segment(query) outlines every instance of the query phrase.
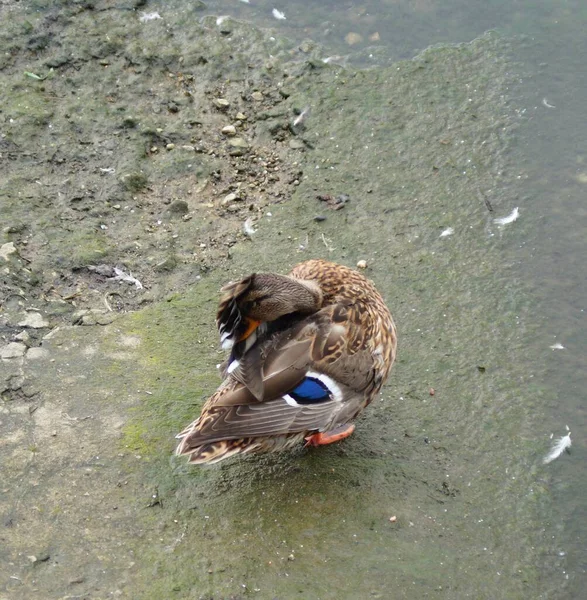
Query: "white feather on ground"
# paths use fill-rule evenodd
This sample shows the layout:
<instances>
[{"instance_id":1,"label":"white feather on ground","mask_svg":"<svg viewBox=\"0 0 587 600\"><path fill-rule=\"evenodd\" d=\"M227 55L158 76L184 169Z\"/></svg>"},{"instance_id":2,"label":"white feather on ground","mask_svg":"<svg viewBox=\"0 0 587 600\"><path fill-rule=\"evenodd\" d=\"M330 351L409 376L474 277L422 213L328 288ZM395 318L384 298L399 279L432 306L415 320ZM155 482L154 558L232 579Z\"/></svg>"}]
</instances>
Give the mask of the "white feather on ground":
<instances>
[{"instance_id":1,"label":"white feather on ground","mask_svg":"<svg viewBox=\"0 0 587 600\"><path fill-rule=\"evenodd\" d=\"M571 447L572 443L571 438L571 432L569 431L567 435L561 437L556 440L550 452L544 457L543 462L545 465L553 461L559 457L567 450Z\"/></svg>"},{"instance_id":2,"label":"white feather on ground","mask_svg":"<svg viewBox=\"0 0 587 600\"><path fill-rule=\"evenodd\" d=\"M494 223L498 225L504 225L509 224L515 221L519 218L519 208L515 207L511 213L508 216L494 219Z\"/></svg>"},{"instance_id":3,"label":"white feather on ground","mask_svg":"<svg viewBox=\"0 0 587 600\"><path fill-rule=\"evenodd\" d=\"M566 348L562 345L563 344L557 342L557 343L554 344L550 346L550 349L555 350L561 350Z\"/></svg>"},{"instance_id":4,"label":"white feather on ground","mask_svg":"<svg viewBox=\"0 0 587 600\"><path fill-rule=\"evenodd\" d=\"M444 230L441 233L439 237L447 237L453 234L454 233L454 229L451 227L449 227Z\"/></svg>"},{"instance_id":5,"label":"white feather on ground","mask_svg":"<svg viewBox=\"0 0 587 600\"><path fill-rule=\"evenodd\" d=\"M143 12L141 16L139 18L140 22L148 22L153 20L157 20L162 18L158 12L154 12L148 13Z\"/></svg>"},{"instance_id":6,"label":"white feather on ground","mask_svg":"<svg viewBox=\"0 0 587 600\"><path fill-rule=\"evenodd\" d=\"M272 13L273 17L279 20L286 20L286 17L284 13L275 8L273 8Z\"/></svg>"},{"instance_id":7,"label":"white feather on ground","mask_svg":"<svg viewBox=\"0 0 587 600\"><path fill-rule=\"evenodd\" d=\"M249 218L244 222L243 227L243 231L246 236L251 237L256 233L256 231L253 227L253 222L251 218Z\"/></svg>"},{"instance_id":8,"label":"white feather on ground","mask_svg":"<svg viewBox=\"0 0 587 600\"><path fill-rule=\"evenodd\" d=\"M135 285L137 289L143 289L142 283L132 275L132 273L126 274L122 269L115 267L114 269L115 277L110 278L117 281L123 281L131 283Z\"/></svg>"}]
</instances>

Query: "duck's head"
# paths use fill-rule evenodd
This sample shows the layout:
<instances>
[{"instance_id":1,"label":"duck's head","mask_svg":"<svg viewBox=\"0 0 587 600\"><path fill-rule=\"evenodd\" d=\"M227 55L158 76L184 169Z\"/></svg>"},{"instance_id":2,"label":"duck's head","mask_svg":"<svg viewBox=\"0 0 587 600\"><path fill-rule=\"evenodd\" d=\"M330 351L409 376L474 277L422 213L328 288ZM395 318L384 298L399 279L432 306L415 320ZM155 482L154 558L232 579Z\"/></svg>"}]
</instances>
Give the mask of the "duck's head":
<instances>
[{"instance_id":1,"label":"duck's head","mask_svg":"<svg viewBox=\"0 0 587 600\"><path fill-rule=\"evenodd\" d=\"M322 304L322 292L315 282L295 279L290 277L274 274L253 274L238 282L229 284L222 289L223 293L217 313L217 323L223 347L228 348L250 336L260 324L270 322L292 313L309 314L318 310Z\"/></svg>"}]
</instances>

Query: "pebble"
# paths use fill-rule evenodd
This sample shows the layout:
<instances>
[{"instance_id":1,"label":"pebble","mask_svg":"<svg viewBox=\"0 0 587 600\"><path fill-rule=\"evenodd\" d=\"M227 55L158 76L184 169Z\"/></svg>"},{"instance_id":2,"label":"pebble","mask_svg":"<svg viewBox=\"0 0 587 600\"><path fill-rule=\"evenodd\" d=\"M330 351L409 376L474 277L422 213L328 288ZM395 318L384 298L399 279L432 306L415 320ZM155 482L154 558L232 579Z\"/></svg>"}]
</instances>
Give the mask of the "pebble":
<instances>
[{"instance_id":1,"label":"pebble","mask_svg":"<svg viewBox=\"0 0 587 600\"><path fill-rule=\"evenodd\" d=\"M221 134L232 136L236 135L236 128L232 125L228 125L223 127L221 131L223 133Z\"/></svg>"},{"instance_id":2,"label":"pebble","mask_svg":"<svg viewBox=\"0 0 587 600\"><path fill-rule=\"evenodd\" d=\"M120 204L117 204L113 205L113 207L115 210L119 210L121 209L121 205Z\"/></svg>"},{"instance_id":3,"label":"pebble","mask_svg":"<svg viewBox=\"0 0 587 600\"><path fill-rule=\"evenodd\" d=\"M28 345L31 341L31 337L27 330L23 330L22 332L15 336L15 339L24 343Z\"/></svg>"},{"instance_id":4,"label":"pebble","mask_svg":"<svg viewBox=\"0 0 587 600\"><path fill-rule=\"evenodd\" d=\"M173 150L175 148L175 144L173 143L168 143L166 146L166 148L169 152L169 150Z\"/></svg>"},{"instance_id":5,"label":"pebble","mask_svg":"<svg viewBox=\"0 0 587 600\"><path fill-rule=\"evenodd\" d=\"M223 199L221 203L224 206L233 202L242 199L235 193L228 193Z\"/></svg>"},{"instance_id":6,"label":"pebble","mask_svg":"<svg viewBox=\"0 0 587 600\"><path fill-rule=\"evenodd\" d=\"M362 42L363 38L361 35L355 32L350 32L345 36L345 40L348 45L355 45L361 42Z\"/></svg>"},{"instance_id":7,"label":"pebble","mask_svg":"<svg viewBox=\"0 0 587 600\"><path fill-rule=\"evenodd\" d=\"M230 145L229 154L231 156L241 156L245 153L248 148L248 143L242 138L237 137L229 140L229 147Z\"/></svg>"},{"instance_id":8,"label":"pebble","mask_svg":"<svg viewBox=\"0 0 587 600\"><path fill-rule=\"evenodd\" d=\"M251 98L256 101L262 101L264 98L263 94L261 92L257 91L256 91L251 94Z\"/></svg>"},{"instance_id":9,"label":"pebble","mask_svg":"<svg viewBox=\"0 0 587 600\"><path fill-rule=\"evenodd\" d=\"M229 140L229 144L231 147L238 148L248 148L248 144L244 139L239 137L232 138L234 139Z\"/></svg>"},{"instance_id":10,"label":"pebble","mask_svg":"<svg viewBox=\"0 0 587 600\"><path fill-rule=\"evenodd\" d=\"M175 200L170 204L168 209L170 213L185 215L189 212L189 207L186 201L182 200Z\"/></svg>"},{"instance_id":11,"label":"pebble","mask_svg":"<svg viewBox=\"0 0 587 600\"><path fill-rule=\"evenodd\" d=\"M16 249L13 242L3 244L0 248L0 255L4 260L8 261L9 259L8 257L12 254L16 253Z\"/></svg>"},{"instance_id":12,"label":"pebble","mask_svg":"<svg viewBox=\"0 0 587 600\"><path fill-rule=\"evenodd\" d=\"M242 112L238 112L236 115L236 119L240 121L246 120L248 118Z\"/></svg>"},{"instance_id":13,"label":"pebble","mask_svg":"<svg viewBox=\"0 0 587 600\"><path fill-rule=\"evenodd\" d=\"M305 146L304 142L298 139L291 139L288 144L291 149L303 149Z\"/></svg>"},{"instance_id":14,"label":"pebble","mask_svg":"<svg viewBox=\"0 0 587 600\"><path fill-rule=\"evenodd\" d=\"M25 344L18 342L11 342L0 351L0 358L5 359L17 358L23 356L27 348Z\"/></svg>"},{"instance_id":15,"label":"pebble","mask_svg":"<svg viewBox=\"0 0 587 600\"><path fill-rule=\"evenodd\" d=\"M32 347L27 351L26 358L29 360L41 360L46 358L49 356L49 352L46 348L36 347Z\"/></svg>"},{"instance_id":16,"label":"pebble","mask_svg":"<svg viewBox=\"0 0 587 600\"><path fill-rule=\"evenodd\" d=\"M28 312L24 320L17 324L21 327L28 327L36 329L41 328L48 327L49 323L44 319L40 313L30 311L32 312Z\"/></svg>"},{"instance_id":17,"label":"pebble","mask_svg":"<svg viewBox=\"0 0 587 600\"><path fill-rule=\"evenodd\" d=\"M364 269L366 269L368 265L366 260L359 260L357 263L357 268Z\"/></svg>"},{"instance_id":18,"label":"pebble","mask_svg":"<svg viewBox=\"0 0 587 600\"><path fill-rule=\"evenodd\" d=\"M213 101L213 102L216 107L221 110L223 110L227 109L230 105L229 101L223 98L218 98Z\"/></svg>"}]
</instances>

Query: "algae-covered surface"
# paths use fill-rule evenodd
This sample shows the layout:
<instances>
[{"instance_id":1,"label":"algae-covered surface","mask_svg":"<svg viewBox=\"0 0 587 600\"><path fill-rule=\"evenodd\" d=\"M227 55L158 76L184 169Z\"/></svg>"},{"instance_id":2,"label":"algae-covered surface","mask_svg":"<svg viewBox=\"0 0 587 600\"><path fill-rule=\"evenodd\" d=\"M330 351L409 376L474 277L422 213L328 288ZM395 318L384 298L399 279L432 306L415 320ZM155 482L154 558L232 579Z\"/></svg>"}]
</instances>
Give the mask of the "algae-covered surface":
<instances>
[{"instance_id":1,"label":"algae-covered surface","mask_svg":"<svg viewBox=\"0 0 587 600\"><path fill-rule=\"evenodd\" d=\"M197 7L141 22L133 4L39 3L4 8L0 90L2 185L2 340L0 598L400 598L548 598L562 583L551 576L559 562L549 526L550 482L541 460L547 441L532 434L543 415L540 363L528 350L535 335L532 301L508 264L507 237L532 226L531 218L501 228L492 221L516 206L516 175L506 154L516 115L507 93L512 71L506 43L492 34L462 46L434 48L390 67L360 71L327 65L289 42L235 21L199 20ZM227 281L257 270L287 271L296 261L321 256L353 266L361 259L386 299L398 325L399 359L383 392L359 420L355 435L335 446L232 461L208 468L192 468L173 456L174 434L192 419L219 381L215 365L222 361L213 324L219 287ZM317 199L317 195L349 196L341 211ZM141 283L119 281L114 266ZM299 126L292 122L307 105L311 112ZM245 219L256 233L243 234ZM236 133L220 133L229 124Z\"/></svg>"}]
</instances>

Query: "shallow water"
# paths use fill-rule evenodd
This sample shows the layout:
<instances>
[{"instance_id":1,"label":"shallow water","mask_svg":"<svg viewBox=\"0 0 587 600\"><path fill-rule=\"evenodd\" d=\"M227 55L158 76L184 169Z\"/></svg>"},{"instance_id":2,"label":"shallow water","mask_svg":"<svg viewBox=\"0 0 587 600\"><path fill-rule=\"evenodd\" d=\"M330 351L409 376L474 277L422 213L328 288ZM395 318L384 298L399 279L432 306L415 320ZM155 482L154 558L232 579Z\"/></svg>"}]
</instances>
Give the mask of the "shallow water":
<instances>
[{"instance_id":1,"label":"shallow water","mask_svg":"<svg viewBox=\"0 0 587 600\"><path fill-rule=\"evenodd\" d=\"M7 492L16 525L4 556L16 578L5 585L12 598L55 597L66 581L88 571L85 596L166 597L461 598L579 597L584 578L584 481L581 391L584 387L584 267L583 140L580 125L584 11L570 4L509 8L428 2L321 5L320 14L283 6L287 21L272 20L270 4L208 3L210 10L225 15L234 9L299 40L310 37L325 45L322 56L341 55L347 63L390 63L432 43L469 41L489 27L501 27L510 41L490 36L469 46L426 53L417 60L364 73L330 70L300 77L286 108L313 106L303 139L315 147L303 157L306 176L292 200L277 206L256 223L256 237L233 246L227 267L211 272L193 290L143 310L101 333L63 332L45 345L58 357L55 366L38 364L38 380L46 388L47 404L36 411L37 439L51 442L57 420L50 407L78 406L79 415L96 414L95 419L74 424L78 429L125 423L122 450L109 426L105 449L91 434L76 461L64 446L50 465L26 457L23 438L11 458ZM214 299L223 281L260 268L280 270L311 256L322 256L352 264L363 258L394 313L400 333L400 358L382 395L360 421L355 436L337 447L236 462L203 471L169 459L173 433L189 420L215 383ZM575 452L545 467L540 459L550 446L549 434L562 435L567 422L573 431ZM312 218L325 209L316 202L315 193L349 193L352 202L320 224ZM343 41L350 30L366 38L379 31L377 50ZM521 218L500 230L492 219L506 214L519 205ZM51 548L51 561L21 567L41 547ZM82 527L86 537L80 559L71 558ZM63 491L63 468L71 467L71 480ZM573 54L565 51L563 39L573 39ZM30 538L41 527L44 533L31 547ZM166 11L165 5L154 3L145 9ZM567 349L549 350L556 339ZM453 236L438 237L449 226Z\"/></svg>"}]
</instances>

